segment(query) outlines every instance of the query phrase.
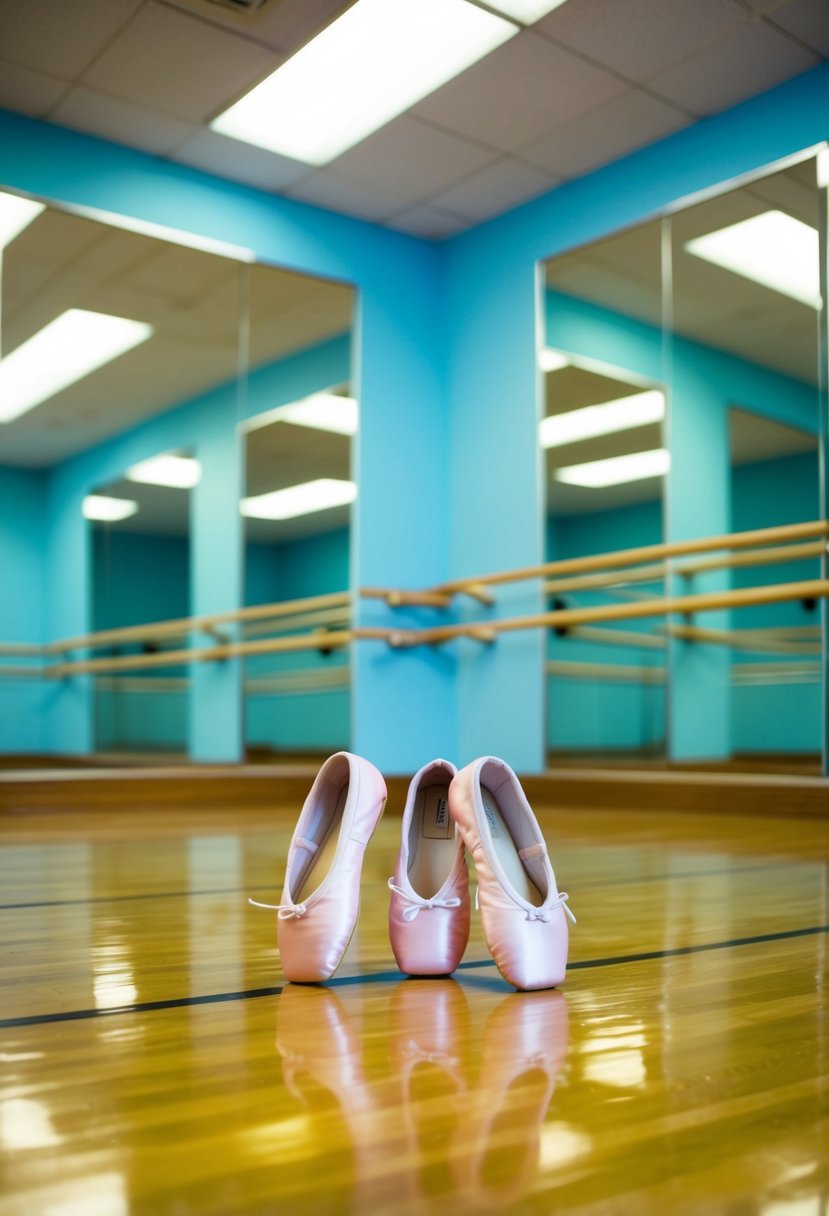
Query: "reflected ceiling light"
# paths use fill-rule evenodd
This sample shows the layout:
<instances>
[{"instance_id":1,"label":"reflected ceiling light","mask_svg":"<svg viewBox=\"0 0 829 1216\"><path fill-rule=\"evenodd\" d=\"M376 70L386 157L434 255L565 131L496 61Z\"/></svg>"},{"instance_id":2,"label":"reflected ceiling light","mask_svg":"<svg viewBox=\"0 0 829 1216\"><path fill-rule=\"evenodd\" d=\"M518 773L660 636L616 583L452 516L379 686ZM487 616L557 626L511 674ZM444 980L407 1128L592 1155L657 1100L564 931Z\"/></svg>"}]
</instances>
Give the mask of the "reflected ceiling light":
<instances>
[{"instance_id":1,"label":"reflected ceiling light","mask_svg":"<svg viewBox=\"0 0 829 1216\"><path fill-rule=\"evenodd\" d=\"M153 327L147 323L80 309L71 309L57 317L0 361L0 422L9 422L146 340L153 334Z\"/></svg>"},{"instance_id":2,"label":"reflected ceiling light","mask_svg":"<svg viewBox=\"0 0 829 1216\"><path fill-rule=\"evenodd\" d=\"M133 500L93 494L85 497L83 501L83 515L89 520L112 522L123 520L137 513L140 505Z\"/></svg>"},{"instance_id":3,"label":"reflected ceiling light","mask_svg":"<svg viewBox=\"0 0 829 1216\"><path fill-rule=\"evenodd\" d=\"M660 476L668 472L670 467L670 456L668 450L657 449L651 451L634 453L561 468L554 470L554 478L558 481L568 484L592 488L600 488Z\"/></svg>"},{"instance_id":4,"label":"reflected ceiling light","mask_svg":"<svg viewBox=\"0 0 829 1216\"><path fill-rule=\"evenodd\" d=\"M45 208L45 204L0 191L0 250L9 245L15 238L21 232L42 213Z\"/></svg>"},{"instance_id":5,"label":"reflected ceiling light","mask_svg":"<svg viewBox=\"0 0 829 1216\"><path fill-rule=\"evenodd\" d=\"M273 415L274 420L349 436L355 435L358 428L358 407L355 399L322 392L278 408Z\"/></svg>"},{"instance_id":6,"label":"reflected ceiling light","mask_svg":"<svg viewBox=\"0 0 829 1216\"><path fill-rule=\"evenodd\" d=\"M817 184L819 188L825 188L829 187L829 149L825 148L818 152L817 159Z\"/></svg>"},{"instance_id":7,"label":"reflected ceiling light","mask_svg":"<svg viewBox=\"0 0 829 1216\"><path fill-rule=\"evenodd\" d=\"M241 513L247 517L274 520L284 520L351 503L357 498L357 488L355 482L332 479L318 479L312 481L259 495L242 499L240 505Z\"/></svg>"},{"instance_id":8,"label":"reflected ceiling light","mask_svg":"<svg viewBox=\"0 0 829 1216\"><path fill-rule=\"evenodd\" d=\"M261 83L216 118L209 126L219 133L309 164L323 165L368 136L519 32L519 26L463 0L359 0Z\"/></svg>"},{"instance_id":9,"label":"reflected ceiling light","mask_svg":"<svg viewBox=\"0 0 829 1216\"><path fill-rule=\"evenodd\" d=\"M779 210L772 210L685 242L685 249L690 253L812 307L819 308L821 302L819 280L819 242L817 229Z\"/></svg>"},{"instance_id":10,"label":"reflected ceiling light","mask_svg":"<svg viewBox=\"0 0 829 1216\"><path fill-rule=\"evenodd\" d=\"M602 435L614 433L661 421L664 417L665 405L663 393L657 389L547 417L539 423L539 441L542 447L551 448Z\"/></svg>"},{"instance_id":11,"label":"reflected ceiling light","mask_svg":"<svg viewBox=\"0 0 829 1216\"><path fill-rule=\"evenodd\" d=\"M128 469L125 474L126 479L135 482L177 488L192 488L199 482L201 471L200 463L196 459L167 453L140 462Z\"/></svg>"},{"instance_id":12,"label":"reflected ceiling light","mask_svg":"<svg viewBox=\"0 0 829 1216\"><path fill-rule=\"evenodd\" d=\"M564 4L567 0L486 0L490 7L497 10L505 15L525 24L531 24Z\"/></svg>"},{"instance_id":13,"label":"reflected ceiling light","mask_svg":"<svg viewBox=\"0 0 829 1216\"><path fill-rule=\"evenodd\" d=\"M562 369L570 365L570 359L559 352L549 348L544 348L538 352L538 366L544 372L554 372Z\"/></svg>"}]
</instances>

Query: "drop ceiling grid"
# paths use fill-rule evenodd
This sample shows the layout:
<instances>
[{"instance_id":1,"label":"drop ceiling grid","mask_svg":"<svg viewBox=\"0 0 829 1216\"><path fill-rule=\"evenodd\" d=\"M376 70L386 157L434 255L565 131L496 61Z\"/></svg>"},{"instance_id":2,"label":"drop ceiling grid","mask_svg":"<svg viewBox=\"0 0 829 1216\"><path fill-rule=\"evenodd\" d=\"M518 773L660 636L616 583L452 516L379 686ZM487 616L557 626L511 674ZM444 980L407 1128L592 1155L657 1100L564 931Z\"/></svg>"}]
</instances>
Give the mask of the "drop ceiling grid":
<instances>
[{"instance_id":1,"label":"drop ceiling grid","mask_svg":"<svg viewBox=\"0 0 829 1216\"><path fill-rule=\"evenodd\" d=\"M202 0L52 0L6 0L0 7L0 104L263 189L424 236L441 238L522 202L808 68L829 51L829 3L816 0L625 0L623 21L618 0L570 0L359 145L318 171L208 131L206 123L347 6L344 0L272 0L256 13L245 14Z\"/></svg>"}]
</instances>

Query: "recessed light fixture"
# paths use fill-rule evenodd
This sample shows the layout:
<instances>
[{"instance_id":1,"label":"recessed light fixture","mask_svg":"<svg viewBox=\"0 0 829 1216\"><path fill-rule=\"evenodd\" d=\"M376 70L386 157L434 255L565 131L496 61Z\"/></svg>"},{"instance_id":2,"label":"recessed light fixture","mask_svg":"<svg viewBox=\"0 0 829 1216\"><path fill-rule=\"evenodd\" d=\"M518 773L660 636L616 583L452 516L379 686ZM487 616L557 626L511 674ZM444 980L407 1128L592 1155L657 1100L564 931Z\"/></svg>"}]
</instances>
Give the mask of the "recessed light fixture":
<instances>
[{"instance_id":1,"label":"recessed light fixture","mask_svg":"<svg viewBox=\"0 0 829 1216\"><path fill-rule=\"evenodd\" d=\"M333 479L318 479L313 481L242 499L240 503L241 513L247 517L274 520L283 520L351 503L357 498L357 488L355 482Z\"/></svg>"},{"instance_id":2,"label":"recessed light fixture","mask_svg":"<svg viewBox=\"0 0 829 1216\"><path fill-rule=\"evenodd\" d=\"M546 417L539 423L539 441L542 447L551 448L602 435L614 433L661 421L664 417L665 405L663 393L657 389L644 392L559 414Z\"/></svg>"},{"instance_id":3,"label":"recessed light fixture","mask_svg":"<svg viewBox=\"0 0 829 1216\"><path fill-rule=\"evenodd\" d=\"M0 192L0 251L7 246L31 223L45 210L45 204L4 192Z\"/></svg>"},{"instance_id":4,"label":"recessed light fixture","mask_svg":"<svg viewBox=\"0 0 829 1216\"><path fill-rule=\"evenodd\" d=\"M554 372L562 369L570 365L570 361L568 357L555 350L548 348L542 348L538 354L538 365L541 370L546 373Z\"/></svg>"},{"instance_id":5,"label":"recessed light fixture","mask_svg":"<svg viewBox=\"0 0 829 1216\"><path fill-rule=\"evenodd\" d=\"M322 166L368 136L519 32L519 26L464 0L359 0L273 73L209 124L214 131L306 163Z\"/></svg>"},{"instance_id":6,"label":"recessed light fixture","mask_svg":"<svg viewBox=\"0 0 829 1216\"><path fill-rule=\"evenodd\" d=\"M685 249L692 254L817 309L821 303L819 277L819 237L815 228L779 210L771 210L685 242Z\"/></svg>"},{"instance_id":7,"label":"recessed light fixture","mask_svg":"<svg viewBox=\"0 0 829 1216\"><path fill-rule=\"evenodd\" d=\"M554 470L554 478L563 483L591 488L600 488L664 475L670 469L670 453L664 449L651 450L565 467Z\"/></svg>"},{"instance_id":8,"label":"recessed light fixture","mask_svg":"<svg viewBox=\"0 0 829 1216\"><path fill-rule=\"evenodd\" d=\"M487 0L489 7L494 8L506 16L526 24L531 24L563 5L567 0Z\"/></svg>"},{"instance_id":9,"label":"recessed light fixture","mask_svg":"<svg viewBox=\"0 0 829 1216\"><path fill-rule=\"evenodd\" d=\"M0 422L9 422L148 339L153 334L153 327L143 322L79 309L71 309L57 317L0 361Z\"/></svg>"},{"instance_id":10,"label":"recessed light fixture","mask_svg":"<svg viewBox=\"0 0 829 1216\"><path fill-rule=\"evenodd\" d=\"M109 496L92 494L85 497L83 501L83 514L86 518L94 521L115 522L131 517L138 512L139 506L135 500L116 498Z\"/></svg>"},{"instance_id":11,"label":"recessed light fixture","mask_svg":"<svg viewBox=\"0 0 829 1216\"><path fill-rule=\"evenodd\" d=\"M167 453L142 461L127 469L125 478L133 482L163 486L173 488L192 488L200 481L201 464L194 458Z\"/></svg>"},{"instance_id":12,"label":"recessed light fixture","mask_svg":"<svg viewBox=\"0 0 829 1216\"><path fill-rule=\"evenodd\" d=\"M331 393L320 392L303 399L278 408L271 415L273 420L350 436L356 435L358 427L358 407L355 399L336 395Z\"/></svg>"}]
</instances>

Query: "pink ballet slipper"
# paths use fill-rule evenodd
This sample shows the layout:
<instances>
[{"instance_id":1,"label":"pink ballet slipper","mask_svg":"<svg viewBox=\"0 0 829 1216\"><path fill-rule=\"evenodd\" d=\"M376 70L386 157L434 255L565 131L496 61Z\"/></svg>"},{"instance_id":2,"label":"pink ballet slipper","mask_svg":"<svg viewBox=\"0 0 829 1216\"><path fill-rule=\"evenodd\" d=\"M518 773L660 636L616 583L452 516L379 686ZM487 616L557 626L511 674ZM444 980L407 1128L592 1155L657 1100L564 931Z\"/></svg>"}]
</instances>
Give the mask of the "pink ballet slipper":
<instances>
[{"instance_id":1,"label":"pink ballet slipper","mask_svg":"<svg viewBox=\"0 0 829 1216\"><path fill-rule=\"evenodd\" d=\"M289 847L284 888L278 910L277 937L283 972L286 980L309 983L326 981L336 972L354 932L359 912L360 880L364 852L385 806L387 788L379 771L369 762L348 752L339 752L324 761L303 807Z\"/></svg>"},{"instance_id":2,"label":"pink ballet slipper","mask_svg":"<svg viewBox=\"0 0 829 1216\"><path fill-rule=\"evenodd\" d=\"M389 913L389 934L394 955L400 970L411 975L445 975L453 971L461 960L469 937L470 913L468 877L462 840L456 831L449 812L448 790L457 769L450 762L438 759L427 764L416 773L410 784L402 822L401 844L394 875L388 882L391 893Z\"/></svg>"},{"instance_id":3,"label":"pink ballet slipper","mask_svg":"<svg viewBox=\"0 0 829 1216\"><path fill-rule=\"evenodd\" d=\"M449 792L449 810L475 862L478 882L478 901L486 944L502 976L519 989L546 989L561 984L565 975L568 950L568 930L565 915L575 921L567 905L568 894L558 892L544 837L514 772L505 762L493 757L482 757L459 772L453 780Z\"/></svg>"}]
</instances>

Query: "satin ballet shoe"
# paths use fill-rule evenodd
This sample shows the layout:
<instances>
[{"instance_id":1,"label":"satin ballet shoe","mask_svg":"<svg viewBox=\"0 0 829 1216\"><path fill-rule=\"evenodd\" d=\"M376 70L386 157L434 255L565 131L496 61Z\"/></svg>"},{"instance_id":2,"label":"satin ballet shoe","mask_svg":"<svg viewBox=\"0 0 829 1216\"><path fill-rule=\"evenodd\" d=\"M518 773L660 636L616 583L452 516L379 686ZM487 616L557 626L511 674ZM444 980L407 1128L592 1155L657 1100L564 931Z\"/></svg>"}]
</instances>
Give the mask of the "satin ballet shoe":
<instances>
[{"instance_id":1,"label":"satin ballet shoe","mask_svg":"<svg viewBox=\"0 0 829 1216\"><path fill-rule=\"evenodd\" d=\"M494 757L482 757L458 772L449 789L449 811L476 865L478 885L476 904L480 909L486 945L504 979L520 990L552 988L564 981L568 951L568 929L565 915L576 922L567 905L568 893L559 893L542 832L514 772L505 762Z\"/></svg>"},{"instance_id":2,"label":"satin ballet shoe","mask_svg":"<svg viewBox=\"0 0 829 1216\"><path fill-rule=\"evenodd\" d=\"M387 881L391 892L389 912L389 934L393 952L399 968L406 974L421 976L450 974L462 958L469 937L470 917L469 885L463 843L450 817L448 805L449 786L457 771L449 761L438 759L423 766L414 776L409 787L401 828L401 844L393 877Z\"/></svg>"},{"instance_id":3,"label":"satin ballet shoe","mask_svg":"<svg viewBox=\"0 0 829 1216\"><path fill-rule=\"evenodd\" d=\"M359 911L360 879L364 852L385 806L386 786L380 773L370 762L350 753L340 751L325 761L318 774L303 807L289 847L284 888L277 910L277 937L284 978L293 982L318 983L329 979L337 970L355 929ZM258 907L273 907L252 901Z\"/></svg>"}]
</instances>

